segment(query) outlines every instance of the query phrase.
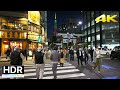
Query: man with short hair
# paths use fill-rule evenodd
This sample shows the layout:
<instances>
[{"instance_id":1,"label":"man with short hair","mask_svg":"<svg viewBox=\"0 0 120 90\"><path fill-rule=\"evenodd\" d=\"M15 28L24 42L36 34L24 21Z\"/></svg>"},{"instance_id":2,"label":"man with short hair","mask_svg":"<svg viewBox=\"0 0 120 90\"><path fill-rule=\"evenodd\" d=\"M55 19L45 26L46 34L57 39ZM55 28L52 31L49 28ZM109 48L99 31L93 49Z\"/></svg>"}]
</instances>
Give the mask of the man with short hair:
<instances>
[{"instance_id":1,"label":"man with short hair","mask_svg":"<svg viewBox=\"0 0 120 90\"><path fill-rule=\"evenodd\" d=\"M20 48L19 47L15 47L14 50L10 55L10 65L22 65L22 63L25 57L24 56L20 51ZM16 77L14 78L9 78L12 79L19 79Z\"/></svg>"},{"instance_id":2,"label":"man with short hair","mask_svg":"<svg viewBox=\"0 0 120 90\"><path fill-rule=\"evenodd\" d=\"M43 78L44 68L44 61L43 56L44 58L44 53L42 53L42 49L40 48L38 48L36 53L35 54L34 58L36 66L36 75L37 79L42 79Z\"/></svg>"},{"instance_id":3,"label":"man with short hair","mask_svg":"<svg viewBox=\"0 0 120 90\"><path fill-rule=\"evenodd\" d=\"M58 51L57 52L57 47L55 47L52 52L51 55L50 59L52 60L52 65L53 63L52 67L54 78L55 80L57 77L57 73L56 75L57 70L57 66L59 62L60 58L60 55Z\"/></svg>"},{"instance_id":4,"label":"man with short hair","mask_svg":"<svg viewBox=\"0 0 120 90\"><path fill-rule=\"evenodd\" d=\"M83 62L83 53L82 48L79 48L76 53L77 54L78 62L78 67L79 65L79 61L81 61L81 65L83 65L82 60Z\"/></svg>"},{"instance_id":5,"label":"man with short hair","mask_svg":"<svg viewBox=\"0 0 120 90\"><path fill-rule=\"evenodd\" d=\"M19 47L15 47L14 50L10 55L10 64L13 65L22 65L22 62L24 58L23 54L20 52L20 48Z\"/></svg>"}]
</instances>

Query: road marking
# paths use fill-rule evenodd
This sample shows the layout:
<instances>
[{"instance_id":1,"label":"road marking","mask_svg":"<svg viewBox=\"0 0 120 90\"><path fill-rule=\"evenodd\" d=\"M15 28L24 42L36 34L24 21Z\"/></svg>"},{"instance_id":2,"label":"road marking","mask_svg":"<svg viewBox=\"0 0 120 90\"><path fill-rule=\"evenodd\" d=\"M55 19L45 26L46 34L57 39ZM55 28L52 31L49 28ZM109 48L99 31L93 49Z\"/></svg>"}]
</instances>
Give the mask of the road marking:
<instances>
[{"instance_id":1,"label":"road marking","mask_svg":"<svg viewBox=\"0 0 120 90\"><path fill-rule=\"evenodd\" d=\"M82 73L77 73L79 74L71 74L63 75L59 75L58 74L57 79L62 79L75 77L86 76L86 75ZM53 79L55 77L51 76L47 77L49 76L45 77L42 78L44 79Z\"/></svg>"},{"instance_id":2,"label":"road marking","mask_svg":"<svg viewBox=\"0 0 120 90\"><path fill-rule=\"evenodd\" d=\"M106 65L102 65L103 68L110 69L116 69L114 67Z\"/></svg>"},{"instance_id":3,"label":"road marking","mask_svg":"<svg viewBox=\"0 0 120 90\"><path fill-rule=\"evenodd\" d=\"M65 69L75 69L75 67L73 66L70 66L66 67L58 67L56 68L60 70ZM33 69L27 69L23 71L25 72L36 71L36 68L31 68ZM52 67L48 67L50 68L44 68L44 70L52 70Z\"/></svg>"},{"instance_id":4,"label":"road marking","mask_svg":"<svg viewBox=\"0 0 120 90\"><path fill-rule=\"evenodd\" d=\"M64 73L72 72L70 73L75 72L80 71L77 69L72 69L68 70L63 70L57 71L57 74ZM47 71L49 72L44 72L44 75L49 74L53 74L53 71Z\"/></svg>"},{"instance_id":5,"label":"road marking","mask_svg":"<svg viewBox=\"0 0 120 90\"><path fill-rule=\"evenodd\" d=\"M117 79L119 77L117 76L113 76L109 77L105 77L102 79Z\"/></svg>"},{"instance_id":6,"label":"road marking","mask_svg":"<svg viewBox=\"0 0 120 90\"><path fill-rule=\"evenodd\" d=\"M87 76L83 73L80 73L80 70L76 69L77 68L68 62L66 64L65 62L63 67L60 67L59 63L57 69L57 70L56 74L57 72L57 79L63 79L68 78L69 79L82 77L81 80L84 76L84 79L91 79L89 77L85 77ZM25 65L24 69L25 67L24 71L25 73L24 74L24 78L27 79L37 79L36 76L36 69L35 65ZM54 79L54 77L52 69L52 63L48 63L50 64L45 64L43 76L43 79Z\"/></svg>"},{"instance_id":7,"label":"road marking","mask_svg":"<svg viewBox=\"0 0 120 90\"><path fill-rule=\"evenodd\" d=\"M77 69L72 69L68 70L63 70L57 71L57 74L64 73L72 72L70 73L75 72L80 71ZM27 76L33 76L37 74L34 72L32 73L26 73L24 74L25 78ZM45 71L43 75L53 74L53 71L47 71L46 73ZM79 73L78 72L78 74L79 74Z\"/></svg>"}]
</instances>

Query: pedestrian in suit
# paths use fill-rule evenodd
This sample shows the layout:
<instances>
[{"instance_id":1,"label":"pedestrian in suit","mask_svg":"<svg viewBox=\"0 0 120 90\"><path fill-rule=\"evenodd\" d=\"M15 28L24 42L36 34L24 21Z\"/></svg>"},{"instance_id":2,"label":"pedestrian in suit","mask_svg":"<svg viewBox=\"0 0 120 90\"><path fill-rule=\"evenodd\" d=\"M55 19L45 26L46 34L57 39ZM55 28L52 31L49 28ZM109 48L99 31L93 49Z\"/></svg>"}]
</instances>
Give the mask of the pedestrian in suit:
<instances>
[{"instance_id":1,"label":"pedestrian in suit","mask_svg":"<svg viewBox=\"0 0 120 90\"><path fill-rule=\"evenodd\" d=\"M79 65L79 61L81 61L81 65L83 65L82 60L83 62L83 56L82 49L80 47L78 51L77 49L76 55L77 53L78 63L78 67Z\"/></svg>"},{"instance_id":2,"label":"pedestrian in suit","mask_svg":"<svg viewBox=\"0 0 120 90\"><path fill-rule=\"evenodd\" d=\"M74 59L74 52L72 48L69 52L70 56L70 61L73 61Z\"/></svg>"},{"instance_id":3,"label":"pedestrian in suit","mask_svg":"<svg viewBox=\"0 0 120 90\"><path fill-rule=\"evenodd\" d=\"M89 50L91 58L91 62L93 62L93 56L94 50L91 46L90 52Z\"/></svg>"}]
</instances>

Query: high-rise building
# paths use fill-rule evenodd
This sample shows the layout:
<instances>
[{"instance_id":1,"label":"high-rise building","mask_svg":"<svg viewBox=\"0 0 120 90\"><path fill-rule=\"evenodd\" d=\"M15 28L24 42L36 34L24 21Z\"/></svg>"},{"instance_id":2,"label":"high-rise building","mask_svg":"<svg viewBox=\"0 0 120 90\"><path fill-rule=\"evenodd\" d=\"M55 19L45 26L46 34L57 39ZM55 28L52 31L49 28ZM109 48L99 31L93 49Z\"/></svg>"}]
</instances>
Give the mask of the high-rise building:
<instances>
[{"instance_id":1,"label":"high-rise building","mask_svg":"<svg viewBox=\"0 0 120 90\"><path fill-rule=\"evenodd\" d=\"M92 46L91 45L94 47L98 47L96 46L103 47L107 46L109 48L114 48L112 47L120 45L120 38L119 25L119 12L117 11L83 11L82 13L83 17L81 18L83 18L83 22L82 29L84 32L84 42L87 43L88 46ZM106 15L104 16L111 15L109 16L116 15L118 16L115 18L118 22L102 22L96 23L95 19L100 16L102 15Z\"/></svg>"}]
</instances>

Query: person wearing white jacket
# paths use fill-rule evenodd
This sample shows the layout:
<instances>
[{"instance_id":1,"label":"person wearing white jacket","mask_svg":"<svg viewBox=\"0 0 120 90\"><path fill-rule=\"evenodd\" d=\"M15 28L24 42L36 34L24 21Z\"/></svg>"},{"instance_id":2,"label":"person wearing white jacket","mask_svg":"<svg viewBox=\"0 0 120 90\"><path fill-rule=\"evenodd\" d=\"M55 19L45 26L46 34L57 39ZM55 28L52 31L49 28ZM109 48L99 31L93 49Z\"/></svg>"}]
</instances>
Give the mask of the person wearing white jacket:
<instances>
[{"instance_id":1,"label":"person wearing white jacket","mask_svg":"<svg viewBox=\"0 0 120 90\"><path fill-rule=\"evenodd\" d=\"M98 68L98 73L100 73L101 65L101 53L99 49L97 47L94 53L95 62L95 66L92 67L94 70L97 66Z\"/></svg>"}]
</instances>

